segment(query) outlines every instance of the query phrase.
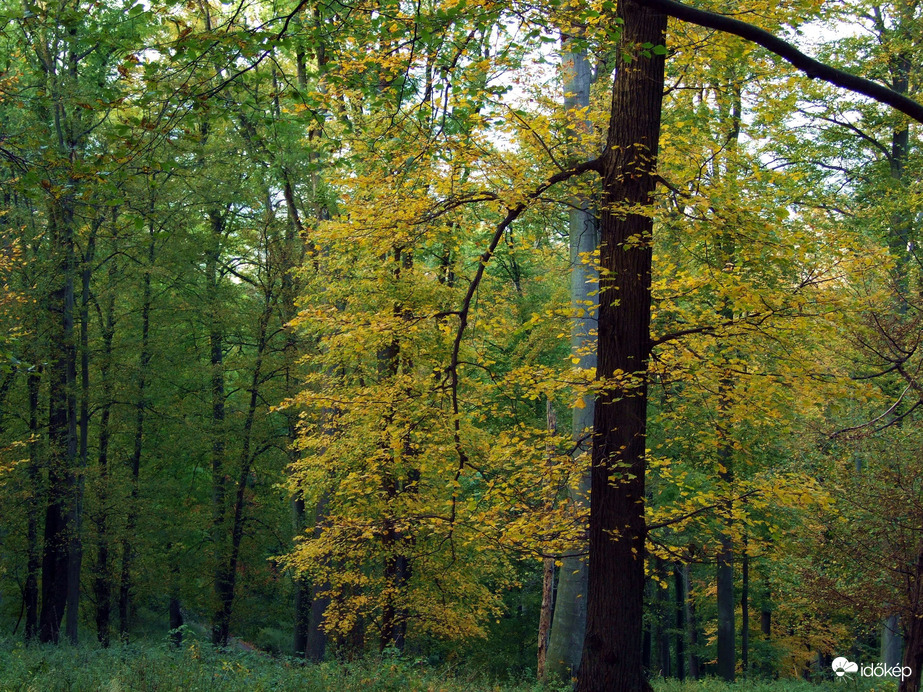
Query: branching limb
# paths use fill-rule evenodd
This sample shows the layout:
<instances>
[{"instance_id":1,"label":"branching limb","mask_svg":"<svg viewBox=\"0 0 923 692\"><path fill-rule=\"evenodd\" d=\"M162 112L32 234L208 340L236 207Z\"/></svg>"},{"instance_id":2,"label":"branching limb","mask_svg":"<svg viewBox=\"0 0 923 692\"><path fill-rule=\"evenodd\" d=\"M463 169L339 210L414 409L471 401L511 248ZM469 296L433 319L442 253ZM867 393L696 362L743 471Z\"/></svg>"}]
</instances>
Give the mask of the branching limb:
<instances>
[{"instance_id":1,"label":"branching limb","mask_svg":"<svg viewBox=\"0 0 923 692\"><path fill-rule=\"evenodd\" d=\"M884 103L907 115L918 122L923 123L923 105L881 84L832 67L807 56L791 44L767 31L753 25L734 18L690 7L674 0L643 0L642 4L686 22L738 36L759 45L785 60L811 78L816 78Z\"/></svg>"},{"instance_id":2,"label":"branching limb","mask_svg":"<svg viewBox=\"0 0 923 692\"><path fill-rule=\"evenodd\" d=\"M527 209L529 202L533 201L552 186L589 171L601 172L602 157L580 164L562 171L552 176L534 190L522 201L508 209L506 216L497 226L487 248L480 256L477 270L469 285L458 313L458 324L452 348L450 363L447 369L450 381L451 400L453 417L453 442L459 461L453 484L457 485L458 480L464 468L469 462L461 440L459 395L458 397L459 381L460 349L463 337L467 327L472 303L489 262L493 256L508 227ZM453 488L451 520L455 520L457 488Z\"/></svg>"}]
</instances>

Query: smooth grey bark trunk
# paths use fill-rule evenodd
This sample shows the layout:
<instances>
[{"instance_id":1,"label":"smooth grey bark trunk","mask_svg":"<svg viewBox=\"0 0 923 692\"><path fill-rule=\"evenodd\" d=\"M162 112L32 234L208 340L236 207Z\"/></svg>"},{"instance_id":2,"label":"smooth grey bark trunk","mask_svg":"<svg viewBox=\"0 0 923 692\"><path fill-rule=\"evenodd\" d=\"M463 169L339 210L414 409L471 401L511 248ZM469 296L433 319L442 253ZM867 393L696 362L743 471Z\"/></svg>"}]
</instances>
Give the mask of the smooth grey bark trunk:
<instances>
[{"instance_id":1,"label":"smooth grey bark trunk","mask_svg":"<svg viewBox=\"0 0 923 692\"><path fill-rule=\"evenodd\" d=\"M885 619L882 624L881 633L881 659L888 668L901 665L903 650L903 640L899 615L894 614Z\"/></svg>"},{"instance_id":2,"label":"smooth grey bark trunk","mask_svg":"<svg viewBox=\"0 0 923 692\"><path fill-rule=\"evenodd\" d=\"M585 315L572 321L571 348L573 356L579 359L578 368L596 371L596 349L591 330L595 332L598 280L598 271L592 260L598 247L598 220L587 194L577 194L571 200L569 223L571 277L570 303L575 315ZM588 565L586 557L567 557L562 560L545 664L546 676L566 678L575 673L579 667L582 655L586 623ZM562 67L565 95L564 106L568 110L588 107L593 77L585 48L575 47L571 37L562 36ZM585 455L590 448L595 408L593 396L584 396L583 408L573 407L572 427L575 444L575 457ZM587 504L590 486L590 469L583 471L577 491L570 494L569 501L580 507ZM587 133L589 125L586 121L572 122L571 128L577 144ZM587 548L585 543L574 552L583 552Z\"/></svg>"}]
</instances>

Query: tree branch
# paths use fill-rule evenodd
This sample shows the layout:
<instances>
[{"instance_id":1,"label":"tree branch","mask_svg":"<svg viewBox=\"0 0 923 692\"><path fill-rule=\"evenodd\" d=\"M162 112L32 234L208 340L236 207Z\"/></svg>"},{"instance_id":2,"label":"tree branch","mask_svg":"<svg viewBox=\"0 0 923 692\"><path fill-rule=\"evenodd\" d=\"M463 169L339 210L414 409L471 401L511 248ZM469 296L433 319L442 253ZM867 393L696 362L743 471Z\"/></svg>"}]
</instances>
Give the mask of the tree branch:
<instances>
[{"instance_id":1,"label":"tree branch","mask_svg":"<svg viewBox=\"0 0 923 692\"><path fill-rule=\"evenodd\" d=\"M811 58L786 41L756 26L727 16L689 7L674 0L641 0L641 4L686 22L735 35L757 44L785 60L814 80L819 79L889 105L920 123L923 123L923 105L881 84L835 68Z\"/></svg>"}]
</instances>

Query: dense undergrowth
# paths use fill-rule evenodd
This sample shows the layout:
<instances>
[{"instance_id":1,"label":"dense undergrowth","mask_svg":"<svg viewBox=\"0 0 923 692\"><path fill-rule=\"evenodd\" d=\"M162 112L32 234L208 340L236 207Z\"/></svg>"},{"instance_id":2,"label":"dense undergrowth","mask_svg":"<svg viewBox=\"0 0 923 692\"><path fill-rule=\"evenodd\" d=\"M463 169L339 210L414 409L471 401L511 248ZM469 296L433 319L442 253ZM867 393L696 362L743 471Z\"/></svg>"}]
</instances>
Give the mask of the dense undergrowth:
<instances>
[{"instance_id":1,"label":"dense undergrowth","mask_svg":"<svg viewBox=\"0 0 923 692\"><path fill-rule=\"evenodd\" d=\"M283 692L346 691L379 692L390 691L475 692L564 692L569 684L543 685L528 679L492 679L464 664L432 666L410 659L395 657L371 657L347 663L329 661L321 664L305 664L294 659L243 651L215 651L211 646L196 641L188 642L178 649L159 643L142 642L103 649L93 646L25 646L20 642L0 641L0 692L127 691L198 691ZM895 683L856 679L832 680L813 684L802 680L744 681L731 685L712 679L698 681L654 680L655 692L810 692L827 689L866 692L895 692Z\"/></svg>"}]
</instances>

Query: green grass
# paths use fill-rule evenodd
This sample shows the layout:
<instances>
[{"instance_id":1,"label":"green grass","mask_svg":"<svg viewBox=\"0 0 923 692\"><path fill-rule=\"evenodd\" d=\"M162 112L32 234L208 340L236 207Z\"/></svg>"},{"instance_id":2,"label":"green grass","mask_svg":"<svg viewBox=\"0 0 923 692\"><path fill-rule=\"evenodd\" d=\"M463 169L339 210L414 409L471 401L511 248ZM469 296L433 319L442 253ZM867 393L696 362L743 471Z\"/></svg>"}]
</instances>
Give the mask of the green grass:
<instances>
[{"instance_id":1,"label":"green grass","mask_svg":"<svg viewBox=\"0 0 923 692\"><path fill-rule=\"evenodd\" d=\"M460 666L433 667L405 659L371 657L347 664L331 662L315 665L305 665L298 661L244 652L216 652L209 646L193 641L176 650L164 644L150 643L114 646L107 650L89 646L77 648L66 646L24 646L21 642L0 641L0 692L15 691L29 692L98 691L104 692L181 690L185 691L298 692L328 691L343 692L427 691L440 692L560 692L565 687L541 685L530 680L512 681L490 680L476 671ZM872 692L894 692L896 684L843 679L814 685L801 680L746 681L731 685L714 680L680 683L674 680L654 681L655 692L816 692L822 690Z\"/></svg>"}]
</instances>

